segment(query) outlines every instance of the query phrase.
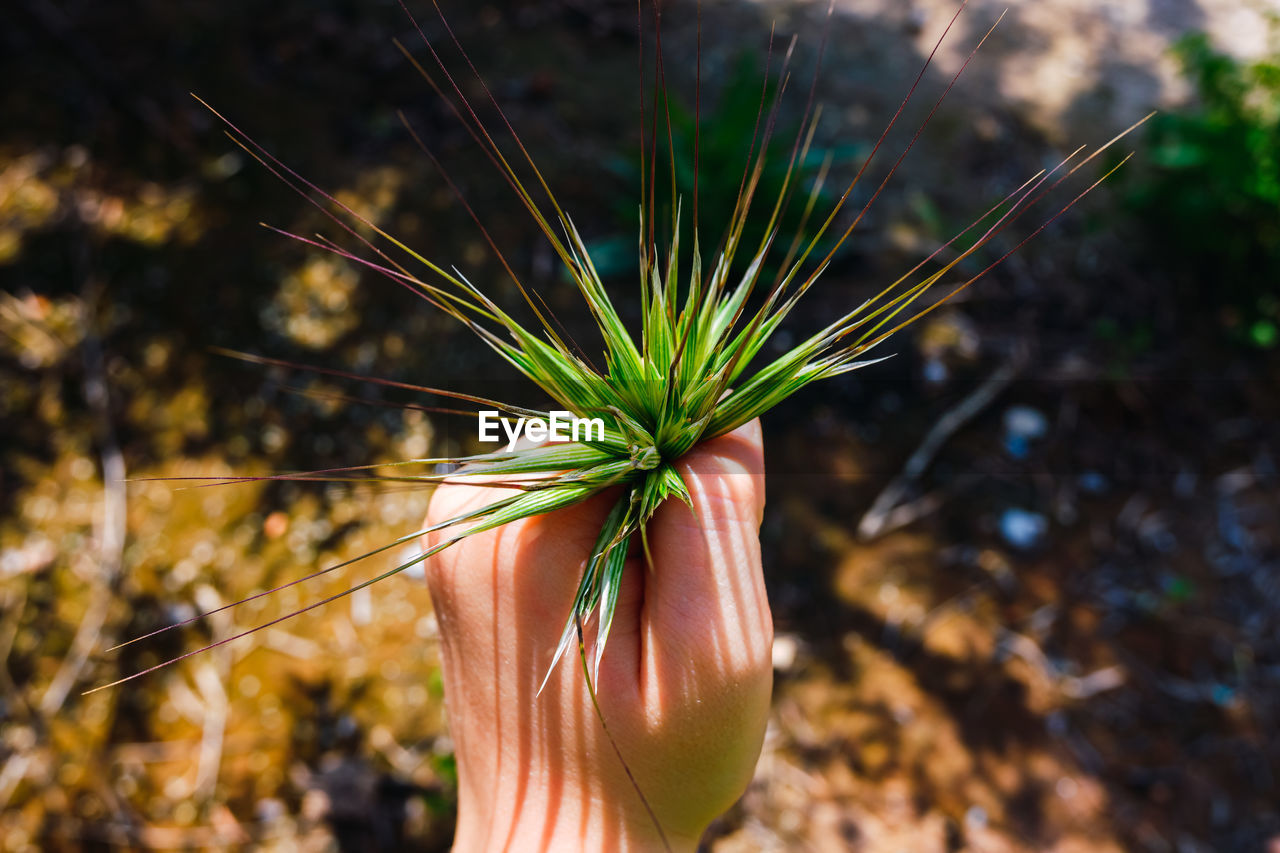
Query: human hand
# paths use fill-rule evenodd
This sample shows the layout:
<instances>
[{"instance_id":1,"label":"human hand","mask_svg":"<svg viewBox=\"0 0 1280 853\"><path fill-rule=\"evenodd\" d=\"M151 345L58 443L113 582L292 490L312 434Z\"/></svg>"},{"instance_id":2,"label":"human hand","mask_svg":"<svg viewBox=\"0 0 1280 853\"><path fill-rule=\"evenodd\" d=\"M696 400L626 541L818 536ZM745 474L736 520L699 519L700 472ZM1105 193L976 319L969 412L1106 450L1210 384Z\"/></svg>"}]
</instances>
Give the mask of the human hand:
<instances>
[{"instance_id":1,"label":"human hand","mask_svg":"<svg viewBox=\"0 0 1280 853\"><path fill-rule=\"evenodd\" d=\"M563 659L538 696L595 539L616 495L602 495L581 504L469 537L428 560L427 577L441 632L445 695L458 766L459 808L454 851L662 850L661 838L594 712L577 655ZM693 850L709 823L739 797L750 780L762 743L772 687L772 622L762 576L758 532L764 505L762 437L758 421L699 446L677 462L693 499L693 509L668 499L647 527L653 570L637 555L628 558L611 631L596 685L600 708L609 730L673 850ZM441 485L431 502L428 525L497 499L503 492L491 486ZM594 623L583 630L590 654ZM445 533L427 536L429 547Z\"/></svg>"}]
</instances>

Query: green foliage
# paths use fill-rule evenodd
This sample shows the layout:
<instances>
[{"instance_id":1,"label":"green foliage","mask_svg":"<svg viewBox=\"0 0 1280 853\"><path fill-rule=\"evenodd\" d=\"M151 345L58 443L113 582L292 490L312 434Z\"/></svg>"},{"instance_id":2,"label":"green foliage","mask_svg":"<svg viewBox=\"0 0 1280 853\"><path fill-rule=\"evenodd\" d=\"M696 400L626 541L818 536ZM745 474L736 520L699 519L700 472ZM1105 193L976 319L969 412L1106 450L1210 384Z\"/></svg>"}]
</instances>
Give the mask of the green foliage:
<instances>
[{"instance_id":1,"label":"green foliage","mask_svg":"<svg viewBox=\"0 0 1280 853\"><path fill-rule=\"evenodd\" d=\"M1222 309L1236 337L1261 347L1274 347L1280 334L1280 51L1260 61L1245 64L1214 50L1205 34L1192 34L1176 44L1177 55L1198 96L1195 107L1157 117L1149 127L1150 168L1143 181L1130 191L1127 201L1145 229L1152 256L1194 285L1192 294L1200 304Z\"/></svg>"},{"instance_id":2,"label":"green foliage","mask_svg":"<svg viewBox=\"0 0 1280 853\"><path fill-rule=\"evenodd\" d=\"M520 293L528 319L518 319L454 268L433 262L297 173L217 113L236 143L336 221L365 254L349 251L327 238L280 233L361 264L395 281L467 328L555 403L543 410L526 408L459 391L398 383L394 385L550 423L553 411L601 422L603 433L578 440L459 458L433 458L285 476L310 481L341 480L392 467L397 474L371 478L396 483L472 482L505 489L484 506L409 534L368 553L285 584L289 587L437 532L441 535L425 553L298 610L303 613L390 577L475 534L573 505L612 489L620 493L588 558L551 668L576 644L586 666L586 626L594 626L593 668L597 670L605 649L629 546L637 538L645 546L646 524L668 498L692 503L677 462L694 447L752 421L814 382L848 373L870 363L864 356L893 334L974 283L996 264L950 286L942 298L925 306L918 301L1055 187L1108 149L1117 137L1068 169L1073 156L1033 176L954 238L945 260L935 253L869 298L792 344L775 335L857 226L861 216L845 227L835 225L868 164L864 164L835 203L823 203L819 180L802 187L817 116L806 109L796 136L802 143L773 157L769 119L745 150L745 177L732 184L731 205L704 209L694 226L679 187L657 182L673 212L659 228L657 192L640 200L638 277L627 296L638 301L638 321L625 323L602 279L597 261L518 136L511 132L519 157L508 158L473 110L455 110L506 176L518 202L533 219L594 320L595 340L565 341L543 300L522 282L497 243L490 243ZM736 93L714 113L727 111L724 136L709 132L707 160L729 160L743 126ZM795 194L803 212L794 235L784 232L786 203ZM1118 167L1082 191L1031 233L1034 237ZM704 251L700 233L724 234L716 249ZM441 88L407 49L400 48L438 93ZM269 622L219 642L263 629ZM894 128L896 113L879 140ZM773 108L765 91L766 117Z\"/></svg>"},{"instance_id":3,"label":"green foliage","mask_svg":"<svg viewBox=\"0 0 1280 853\"><path fill-rule=\"evenodd\" d=\"M797 177L795 162L785 169L771 196L759 199L768 153L767 141L747 164L747 177L723 226L726 235L711 264L703 264L697 229L690 229L691 248L682 243L681 201L670 199L675 215L661 245L649 205L641 203L639 270L639 329L625 325L573 220L563 210L530 157L525 162L550 206L543 210L508 161L499 162L584 301L598 331L599 361L560 337L552 320L513 272L513 280L537 322L520 321L457 272L429 260L304 179L228 122L231 137L262 163L320 194L332 212L365 227L428 271L423 277L366 239L377 263L328 243L289 234L311 246L326 247L418 291L425 300L467 327L557 404L546 410L528 409L461 392L415 386L419 390L549 423L552 409L604 422L603 434L576 441L459 458L410 460L396 464L401 473L376 479L393 482L434 483L480 477L490 486L505 485L514 490L475 510L415 532L372 553L384 551L433 532L444 532L435 545L411 560L355 585L344 595L386 579L475 534L584 501L608 489L623 487L589 558L552 667L583 639L584 626L595 618L594 666L597 670L606 645L629 544L637 536L643 545L646 524L668 498L692 502L676 462L696 445L741 427L816 381L844 374L870 363L860 357L932 307L918 308L916 300L992 238L1025 200L992 208L974 227L1006 208L974 244L925 274L920 266L778 355L765 358L766 347L799 300L818 280L850 228L819 253L840 206L820 214L822 225L807 231L792 247L779 248L780 210ZM763 278L769 257L786 252L773 284ZM411 472L413 465L432 469L441 464L465 466L449 474ZM757 242L748 244L744 237L753 219L759 219ZM810 117L803 128L809 140L815 118ZM807 206L816 204L817 192L810 190Z\"/></svg>"}]
</instances>

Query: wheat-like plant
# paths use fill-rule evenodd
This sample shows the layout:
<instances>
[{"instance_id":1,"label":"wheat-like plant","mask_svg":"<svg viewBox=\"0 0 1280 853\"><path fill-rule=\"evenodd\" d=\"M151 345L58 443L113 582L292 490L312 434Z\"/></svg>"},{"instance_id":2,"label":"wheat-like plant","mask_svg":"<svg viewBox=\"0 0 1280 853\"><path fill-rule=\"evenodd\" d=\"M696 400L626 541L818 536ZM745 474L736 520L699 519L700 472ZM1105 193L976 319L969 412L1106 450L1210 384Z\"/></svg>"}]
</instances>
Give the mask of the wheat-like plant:
<instances>
[{"instance_id":1,"label":"wheat-like plant","mask_svg":"<svg viewBox=\"0 0 1280 853\"><path fill-rule=\"evenodd\" d=\"M613 488L618 496L599 533L577 589L551 670L577 642L589 683L605 652L628 550L663 501L691 499L676 462L699 443L727 433L767 412L801 389L873 363L868 354L896 332L971 285L1061 215L1107 176L1093 182L1049 215L1014 247L969 277L949 284L942 298L924 306L919 300L1048 193L1124 135L1081 158L1082 146L1052 169L1036 174L900 278L779 355L765 355L767 345L864 217L986 36L974 48L875 190L847 224L836 224L933 59L932 52L865 162L820 223L815 215L827 170L798 195L795 167L808 156L821 111L814 108L812 85L780 190L764 201L765 235L756 245L742 245L743 230L758 205L757 192L780 102L789 82L787 49L771 104L762 92L757 129L730 222L710 224L721 245L705 262L696 181L686 247L681 240L684 206L671 175L671 221L660 244L655 209L656 163L664 80L659 21L654 94L642 162L639 253L639 329L626 327L587 247L488 89L484 89L520 156L509 160L428 39L421 37L444 84L396 42L499 169L520 203L533 218L587 305L600 339L601 365L560 335L544 304L521 280L481 223L486 239L532 312L537 324L523 324L456 270L421 255L294 171L216 111L234 141L312 202L364 249L361 255L325 238L280 233L363 265L407 288L461 323L555 402L543 412L453 390L387 383L522 417L549 420L555 410L603 423L602 431L572 441L458 458L415 459L397 463L400 473L375 479L412 483L473 482L509 490L479 509L413 532L365 555L285 584L289 587L441 530L449 531L437 544L407 562L302 609L309 610L395 575L474 534L569 506ZM780 217L796 195L804 207L799 234L779 235ZM278 476L309 480L350 477L385 465ZM406 120L409 131L433 162L435 157ZM762 280L767 259L778 273L772 281ZM223 640L229 642L282 620L278 619ZM411 272L410 261L424 266L426 273ZM437 473L442 465L461 466L446 474Z\"/></svg>"}]
</instances>

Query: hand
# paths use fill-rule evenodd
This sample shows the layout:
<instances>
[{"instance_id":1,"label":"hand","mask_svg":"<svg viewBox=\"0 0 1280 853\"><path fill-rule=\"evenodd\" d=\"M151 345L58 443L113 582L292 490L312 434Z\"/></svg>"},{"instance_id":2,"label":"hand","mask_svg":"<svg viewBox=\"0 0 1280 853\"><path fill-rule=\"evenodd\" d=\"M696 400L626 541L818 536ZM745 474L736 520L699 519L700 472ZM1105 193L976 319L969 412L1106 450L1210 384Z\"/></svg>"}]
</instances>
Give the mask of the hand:
<instances>
[{"instance_id":1,"label":"hand","mask_svg":"<svg viewBox=\"0 0 1280 853\"><path fill-rule=\"evenodd\" d=\"M427 561L427 576L441 631L445 693L459 776L459 811L454 851L663 850L660 837L592 708L576 647L561 662L537 696L570 610L573 596L603 520L618 495L607 493L579 505L470 537ZM758 533L764 502L762 439L758 421L695 448L677 463L693 498L693 511L674 498L660 508L648 526L652 571L640 555L629 558L596 688L602 713L614 740L674 850L693 850L709 823L740 796L750 779L762 745L772 686L772 624L761 569ZM502 489L472 485L443 485L433 497L427 523L437 522L503 496ZM583 630L590 656L595 620Z\"/></svg>"}]
</instances>

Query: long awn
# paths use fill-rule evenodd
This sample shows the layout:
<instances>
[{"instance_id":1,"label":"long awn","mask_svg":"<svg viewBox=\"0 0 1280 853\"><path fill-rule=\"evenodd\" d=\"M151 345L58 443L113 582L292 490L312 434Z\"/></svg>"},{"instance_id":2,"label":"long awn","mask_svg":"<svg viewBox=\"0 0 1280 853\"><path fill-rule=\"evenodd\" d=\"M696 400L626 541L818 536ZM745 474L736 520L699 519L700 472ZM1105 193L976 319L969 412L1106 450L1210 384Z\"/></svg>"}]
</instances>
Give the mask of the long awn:
<instances>
[{"instance_id":1,"label":"long awn","mask_svg":"<svg viewBox=\"0 0 1280 853\"><path fill-rule=\"evenodd\" d=\"M555 215L545 215L413 15L405 10L457 102L400 43L396 43L489 157L537 224L587 304L603 343L604 370L592 364L581 348L565 343L536 294L526 287L452 181L444 174L539 322L533 329L519 322L455 270L427 259L293 170L197 96L226 126L226 135L378 258L360 255L319 234L313 239L266 225L278 233L360 264L407 288L459 321L574 417L604 420L604 433L581 441L463 457L431 458L259 477L185 477L210 484L276 479L310 481L369 480L358 473L390 466L465 466L448 474L410 474L373 480L426 484L466 482L520 490L473 512L415 531L382 548L116 646L122 647L352 564L441 528L454 532L435 548L355 587L296 611L301 613L408 569L467 536L580 502L615 486L623 489L593 548L548 675L582 628L595 617L594 672L605 650L625 556L633 536L643 540L646 524L664 500L691 500L674 462L696 445L737 429L817 380L839 376L879 360L863 358L871 349L972 285L1050 225L1124 163L1128 157L1067 201L1010 249L924 308L915 305L927 291L1003 232L1046 195L1149 118L1140 120L1076 163L1083 145L1051 169L1038 172L887 287L783 353L755 367L764 346L865 217L996 24L977 42L865 203L819 260L810 259L848 202L911 99L967 1L956 11L872 149L816 231L794 235L779 277L767 288L759 287L762 271L778 235L778 220L791 199L796 168L812 145L818 117L812 84L781 188L770 209L764 238L754 248L741 245L786 82L793 43L785 55L778 94L768 106L762 90L760 115L732 217L711 269L704 269L695 221L690 262L682 286L680 200L672 177L672 218L664 259L656 242L655 189L660 105L665 99L660 10L655 4L656 62L654 105L640 114L651 122L643 146L640 263L641 326L638 341L625 326L591 260L590 251L436 5L436 13L534 174ZM523 417L549 419L552 412L509 404L471 394L224 351L254 363L292 367L459 400ZM362 227L431 271L433 280L424 280L358 230ZM927 275L912 278L964 237L981 229L979 236ZM825 170L807 191L806 221L821 193ZM106 689L182 659L185 655L97 688ZM439 162L402 114L409 134L438 166ZM475 415L471 410L419 406L426 411ZM263 624L213 644L221 645L267 627ZM750 250L745 272L735 270L741 251ZM699 22L698 105L701 100L701 35ZM763 296L755 310L747 311L751 296ZM694 218L699 208L695 170Z\"/></svg>"},{"instance_id":2,"label":"long awn","mask_svg":"<svg viewBox=\"0 0 1280 853\"><path fill-rule=\"evenodd\" d=\"M434 11L519 154L506 154L417 20L405 9L431 60L434 74L403 45L395 43L483 151L540 230L584 300L600 338L603 367L597 367L578 344L562 335L540 296L528 287L448 175L440 170L537 320L535 325L522 324L457 270L421 255L289 167L212 107L232 140L326 215L359 249L348 249L321 235L281 234L362 265L411 291L467 327L563 410L605 423L604 433L578 441L471 456L406 460L393 464L402 470L462 465L450 473L402 473L373 480L430 485L448 481L514 488L481 508L411 532L378 549L122 644L127 645L340 569L438 530L449 531L438 544L393 568L291 613L98 688L105 689L250 634L389 578L472 535L578 503L612 488L620 493L590 552L547 676L576 644L594 702L594 681L609 638L629 546L637 538L644 547L646 524L665 500L692 500L675 462L694 447L751 421L814 382L843 375L875 361L868 354L897 332L972 285L1058 218L1110 175L1110 171L1062 203L1032 231L976 273L950 285L942 298L921 307L921 298L1023 216L1044 197L1143 122L1145 118L1083 158L1082 146L1051 169L1035 174L896 281L777 356L764 357L765 346L821 275L882 193L994 26L979 39L872 192L834 241L825 241L898 122L968 0L961 3L866 158L815 230L804 233L822 193L825 168L804 194L801 232L791 236L775 279L766 285L761 278L779 237L781 217L797 192L797 164L806 161L821 112L815 105L816 67L780 190L768 202L763 238L755 245L742 244L787 86L794 39L783 54L772 103L767 98L772 70L766 75L755 128L730 222L717 224L719 247L705 265L700 244L699 193L695 167L687 260L682 245L683 200L677 194L673 156L667 234L659 251L656 188L663 122L667 145L673 147L665 78L660 3L653 2L653 98L646 106L643 0L638 0L641 152L638 331L627 328L592 260L590 250L437 6ZM550 418L550 410L530 409L462 392L317 369L332 376L379 383L526 417ZM190 478L213 484L265 479L316 481L361 479L382 464L275 476ZM434 164L441 164L403 114L406 130ZM701 108L701 11L698 7L697 106ZM287 364L273 359L236 354L261 364ZM411 262L425 266L426 275L410 271Z\"/></svg>"}]
</instances>

